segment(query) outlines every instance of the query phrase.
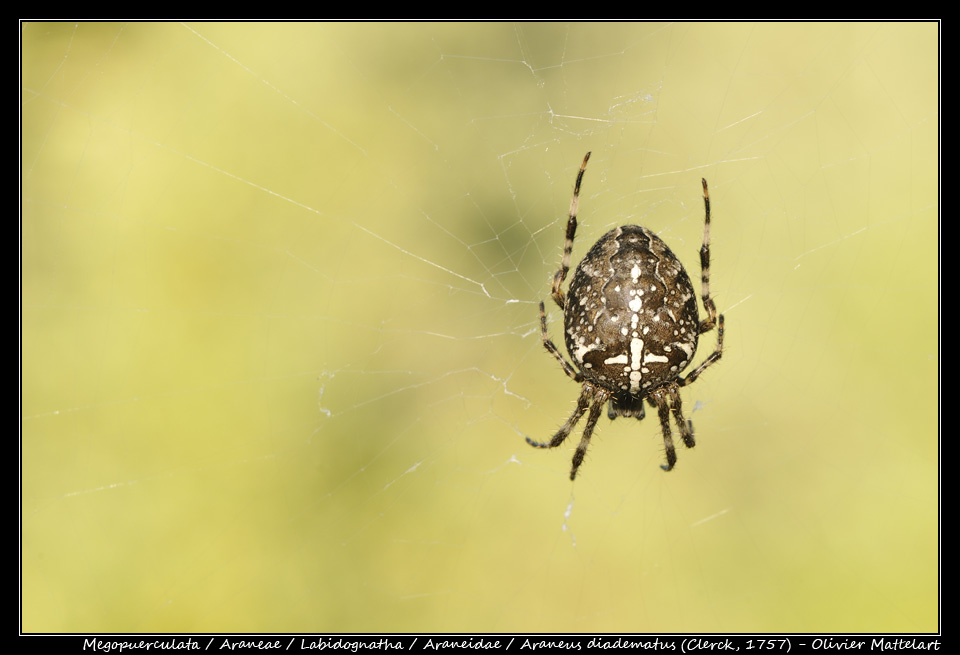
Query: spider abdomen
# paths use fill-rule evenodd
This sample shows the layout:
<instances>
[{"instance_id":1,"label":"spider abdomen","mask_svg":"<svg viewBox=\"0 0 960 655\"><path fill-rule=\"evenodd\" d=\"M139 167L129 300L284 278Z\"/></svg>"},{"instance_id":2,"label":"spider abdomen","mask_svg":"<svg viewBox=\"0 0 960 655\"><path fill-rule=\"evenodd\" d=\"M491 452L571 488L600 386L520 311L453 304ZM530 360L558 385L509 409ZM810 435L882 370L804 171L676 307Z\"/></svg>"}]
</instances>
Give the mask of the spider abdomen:
<instances>
[{"instance_id":1,"label":"spider abdomen","mask_svg":"<svg viewBox=\"0 0 960 655\"><path fill-rule=\"evenodd\" d=\"M565 341L569 354L586 379L615 393L636 396L678 377L694 356L699 336L699 317L695 292L688 275L675 255L661 239L644 227L628 225L613 229L598 240L579 264L570 283L564 309Z\"/></svg>"}]
</instances>

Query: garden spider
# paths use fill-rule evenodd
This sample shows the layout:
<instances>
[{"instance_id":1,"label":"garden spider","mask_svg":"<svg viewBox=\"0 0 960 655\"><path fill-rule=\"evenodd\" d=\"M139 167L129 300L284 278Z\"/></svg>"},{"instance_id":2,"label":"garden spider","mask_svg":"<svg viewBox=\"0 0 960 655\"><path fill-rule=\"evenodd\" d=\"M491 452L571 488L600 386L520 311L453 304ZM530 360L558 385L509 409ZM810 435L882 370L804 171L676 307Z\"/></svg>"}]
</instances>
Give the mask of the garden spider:
<instances>
[{"instance_id":1,"label":"garden spider","mask_svg":"<svg viewBox=\"0 0 960 655\"><path fill-rule=\"evenodd\" d=\"M562 444L589 408L583 435L573 456L570 480L575 479L604 404L609 401L608 418L622 416L643 419L645 401L657 409L666 452L666 463L660 467L669 472L677 462L669 419L672 412L685 447L695 446L692 422L683 417L679 389L692 383L723 356L724 316L718 313L709 292L710 203L706 179L702 180L705 213L703 239L700 251L701 277L701 297L707 318L700 321L695 290L681 262L658 236L644 227L632 225L617 227L598 239L576 269L565 296L561 287L568 273L577 225L577 215L580 185L591 153L587 153L579 170L571 202L561 266L554 276L551 297L563 311L565 343L573 363L567 362L548 334L544 302L540 302L541 339L546 350L558 361L568 377L583 385L575 410L549 442L537 442L527 437L526 441L536 448L553 448ZM679 376L695 356L699 336L717 326L717 348L687 376Z\"/></svg>"}]
</instances>

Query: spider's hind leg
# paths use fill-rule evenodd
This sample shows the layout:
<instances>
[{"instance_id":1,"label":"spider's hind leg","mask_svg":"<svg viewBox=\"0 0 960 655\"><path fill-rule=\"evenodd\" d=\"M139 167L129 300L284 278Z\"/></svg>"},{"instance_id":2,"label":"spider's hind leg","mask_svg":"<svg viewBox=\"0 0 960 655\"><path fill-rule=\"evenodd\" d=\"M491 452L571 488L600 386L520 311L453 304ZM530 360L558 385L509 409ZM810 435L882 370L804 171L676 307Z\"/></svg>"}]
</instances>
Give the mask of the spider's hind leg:
<instances>
[{"instance_id":1,"label":"spider's hind leg","mask_svg":"<svg viewBox=\"0 0 960 655\"><path fill-rule=\"evenodd\" d=\"M560 268L555 272L552 288L552 297L560 309L565 309L565 298L561 287L570 269L572 250L577 227L577 217L580 188L587 163L591 153L587 152L580 167L576 180L573 195L571 201L566 229L563 254Z\"/></svg>"},{"instance_id":2,"label":"spider's hind leg","mask_svg":"<svg viewBox=\"0 0 960 655\"><path fill-rule=\"evenodd\" d=\"M699 329L700 334L710 331L715 327L717 320L717 312L714 300L710 294L710 202L707 181L702 179L705 214L702 246L700 252L701 276L701 297L707 317L700 322Z\"/></svg>"}]
</instances>

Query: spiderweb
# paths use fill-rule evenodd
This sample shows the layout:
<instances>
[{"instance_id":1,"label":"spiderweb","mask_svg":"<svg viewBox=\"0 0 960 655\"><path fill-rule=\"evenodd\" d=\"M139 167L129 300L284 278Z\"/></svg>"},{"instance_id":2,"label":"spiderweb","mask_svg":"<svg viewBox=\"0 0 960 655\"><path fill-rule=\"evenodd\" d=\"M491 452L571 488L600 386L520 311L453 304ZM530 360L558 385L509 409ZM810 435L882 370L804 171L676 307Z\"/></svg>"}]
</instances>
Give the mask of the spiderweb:
<instances>
[{"instance_id":1,"label":"spiderweb","mask_svg":"<svg viewBox=\"0 0 960 655\"><path fill-rule=\"evenodd\" d=\"M23 23L21 32L22 626L25 631L361 631L573 632L934 631L938 628L938 28L937 24L605 24ZM657 420L601 422L575 485L568 480L572 442L552 451L531 450L523 438L547 439L569 414L579 391L541 346L537 308L557 267L574 176L586 150L594 152L583 183L575 261L611 226L638 222L658 232L697 278L703 212L699 178L709 179L713 204L712 289L727 322L725 357L682 395L699 440L666 475ZM552 307L549 327L559 345L561 315ZM694 361L713 350L711 332Z\"/></svg>"}]
</instances>

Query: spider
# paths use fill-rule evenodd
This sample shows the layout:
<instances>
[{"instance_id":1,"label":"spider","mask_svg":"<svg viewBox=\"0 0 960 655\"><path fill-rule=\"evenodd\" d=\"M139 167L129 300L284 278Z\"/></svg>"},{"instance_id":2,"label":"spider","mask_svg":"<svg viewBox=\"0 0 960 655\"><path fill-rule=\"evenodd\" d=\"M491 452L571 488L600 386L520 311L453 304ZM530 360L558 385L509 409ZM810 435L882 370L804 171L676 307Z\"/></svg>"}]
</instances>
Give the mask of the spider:
<instances>
[{"instance_id":1,"label":"spider","mask_svg":"<svg viewBox=\"0 0 960 655\"><path fill-rule=\"evenodd\" d=\"M553 278L552 298L564 313L565 343L573 364L567 361L549 336L544 302L538 305L543 346L558 361L566 375L582 386L575 410L549 442L526 441L536 448L553 448L561 445L590 408L582 438L573 456L570 479L574 481L605 403L609 402L608 417L612 420L620 416L644 419L644 400L658 411L667 460L660 468L670 472L677 461L671 430L670 419L671 412L687 449L695 446L692 422L683 417L679 389L695 382L705 370L721 359L723 347L724 317L717 310L709 291L710 205L707 182L702 180L705 213L703 239L700 251L701 277L701 298L707 317L700 321L694 288L686 271L669 247L649 229L634 225L619 226L604 235L592 246L577 268L565 296L561 287L568 273L576 230L580 187L591 152L587 153L580 167L572 196L561 264ZM713 353L685 377L680 375L695 356L699 336L717 327L717 346Z\"/></svg>"}]
</instances>

